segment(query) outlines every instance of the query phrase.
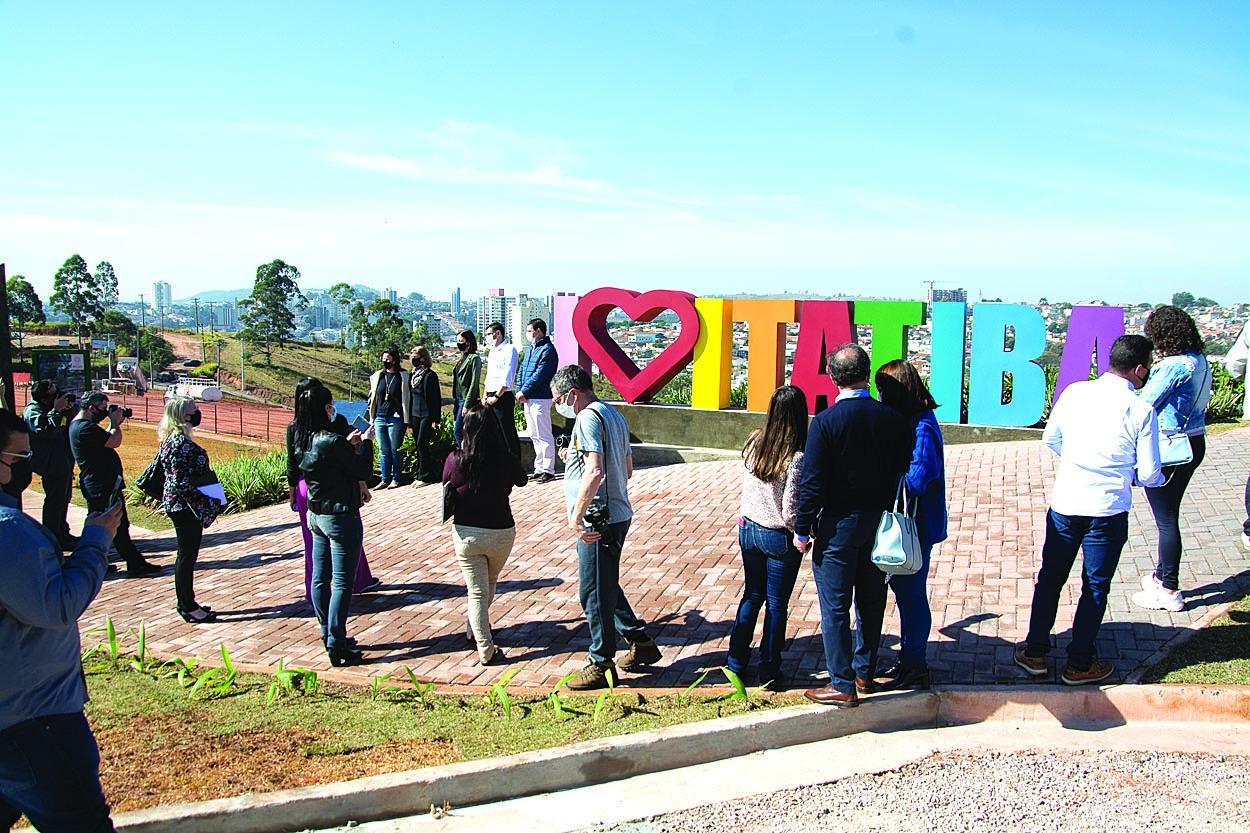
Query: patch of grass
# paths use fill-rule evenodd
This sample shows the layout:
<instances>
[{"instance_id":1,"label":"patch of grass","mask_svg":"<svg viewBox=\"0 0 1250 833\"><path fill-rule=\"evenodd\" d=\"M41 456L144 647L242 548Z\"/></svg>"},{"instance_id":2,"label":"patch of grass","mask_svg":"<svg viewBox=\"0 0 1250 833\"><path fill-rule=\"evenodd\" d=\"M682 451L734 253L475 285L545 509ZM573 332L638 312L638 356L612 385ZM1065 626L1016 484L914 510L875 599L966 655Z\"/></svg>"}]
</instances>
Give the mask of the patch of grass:
<instances>
[{"instance_id":1,"label":"patch of grass","mask_svg":"<svg viewBox=\"0 0 1250 833\"><path fill-rule=\"evenodd\" d=\"M562 693L563 710L554 711L546 695L511 693L511 718L482 695L419 694L405 687L373 696L369 688L326 683L310 696L268 698L272 677L242 673L230 694L194 698L172 678L121 669L91 658L86 667L91 699L86 714L101 737L106 791L116 808L125 809L294 786L286 775L277 780L265 760L247 757L268 744L286 749L285 769L313 768L297 783L315 783L462 760L480 759L742 713L752 706L709 696L647 698L620 688L597 720L591 719L596 697ZM164 771L155 794L145 773L174 742L200 743L232 761L233 777L212 788L204 786L203 771ZM802 702L797 694L763 696L753 707L774 707ZM514 683L524 684L523 672Z\"/></svg>"},{"instance_id":2,"label":"patch of grass","mask_svg":"<svg viewBox=\"0 0 1250 833\"><path fill-rule=\"evenodd\" d=\"M1147 673L1145 681L1178 684L1250 685L1250 597L1238 602L1226 613L1170 653L1165 660Z\"/></svg>"}]
</instances>

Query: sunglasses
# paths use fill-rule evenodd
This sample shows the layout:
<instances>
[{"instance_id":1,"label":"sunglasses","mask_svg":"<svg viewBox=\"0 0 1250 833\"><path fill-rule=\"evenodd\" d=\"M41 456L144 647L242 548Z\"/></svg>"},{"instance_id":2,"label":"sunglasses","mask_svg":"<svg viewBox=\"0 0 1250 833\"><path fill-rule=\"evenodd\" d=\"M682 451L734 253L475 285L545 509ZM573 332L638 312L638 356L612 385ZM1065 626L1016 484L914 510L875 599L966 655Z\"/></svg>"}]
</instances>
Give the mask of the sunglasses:
<instances>
[{"instance_id":1,"label":"sunglasses","mask_svg":"<svg viewBox=\"0 0 1250 833\"><path fill-rule=\"evenodd\" d=\"M33 456L33 451L19 452L0 451L0 455L2 455L19 460L31 460Z\"/></svg>"}]
</instances>

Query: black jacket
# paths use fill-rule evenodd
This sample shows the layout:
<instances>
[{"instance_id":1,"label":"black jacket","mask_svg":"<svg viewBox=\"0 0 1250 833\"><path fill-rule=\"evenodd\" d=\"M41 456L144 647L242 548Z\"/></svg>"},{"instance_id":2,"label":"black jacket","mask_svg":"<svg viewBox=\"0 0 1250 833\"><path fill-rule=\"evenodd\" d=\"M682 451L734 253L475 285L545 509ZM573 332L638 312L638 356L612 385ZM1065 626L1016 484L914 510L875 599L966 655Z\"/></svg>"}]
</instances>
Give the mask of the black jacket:
<instances>
[{"instance_id":1,"label":"black jacket","mask_svg":"<svg viewBox=\"0 0 1250 833\"><path fill-rule=\"evenodd\" d=\"M871 398L844 398L812 419L807 438L795 530L798 535L810 535L819 515L823 527L851 515L864 514L865 522L875 526L882 512L892 505L901 476L906 472L911 459L914 433L905 417L899 412Z\"/></svg>"},{"instance_id":2,"label":"black jacket","mask_svg":"<svg viewBox=\"0 0 1250 833\"><path fill-rule=\"evenodd\" d=\"M328 431L321 431L314 435L307 450L303 452L299 466L308 487L309 510L316 514L329 515L357 513L361 505L360 483L369 475L369 468L353 446L341 435Z\"/></svg>"},{"instance_id":3,"label":"black jacket","mask_svg":"<svg viewBox=\"0 0 1250 833\"><path fill-rule=\"evenodd\" d=\"M422 420L440 421L443 404L438 377L432 369L427 369L422 377L420 383L417 382L417 371L413 372L410 377L412 382L410 414L414 427Z\"/></svg>"},{"instance_id":4,"label":"black jacket","mask_svg":"<svg viewBox=\"0 0 1250 833\"><path fill-rule=\"evenodd\" d=\"M69 415L57 411L36 401L31 401L25 408L23 416L31 431L30 441L32 450L31 467L34 472L46 477L61 478L69 476L74 469L74 460L70 446L68 433Z\"/></svg>"}]
</instances>

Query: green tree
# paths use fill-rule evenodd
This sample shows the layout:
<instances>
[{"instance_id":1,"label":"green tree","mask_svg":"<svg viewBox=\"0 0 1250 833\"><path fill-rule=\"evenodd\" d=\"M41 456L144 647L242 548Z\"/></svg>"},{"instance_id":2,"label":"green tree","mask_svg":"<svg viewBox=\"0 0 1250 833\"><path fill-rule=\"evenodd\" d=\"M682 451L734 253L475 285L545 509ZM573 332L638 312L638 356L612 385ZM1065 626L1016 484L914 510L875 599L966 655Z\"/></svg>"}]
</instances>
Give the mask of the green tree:
<instances>
[{"instance_id":1,"label":"green tree","mask_svg":"<svg viewBox=\"0 0 1250 833\"><path fill-rule=\"evenodd\" d=\"M102 315L92 321L90 325L90 331L93 337L113 336L116 340L119 350L128 350L132 348L138 332L138 327L128 316L118 310L106 310Z\"/></svg>"},{"instance_id":2,"label":"green tree","mask_svg":"<svg viewBox=\"0 0 1250 833\"><path fill-rule=\"evenodd\" d=\"M163 370L171 364L176 357L171 344L161 336L157 327L151 326L143 329L137 336L137 354L153 368L157 371Z\"/></svg>"},{"instance_id":3,"label":"green tree","mask_svg":"<svg viewBox=\"0 0 1250 833\"><path fill-rule=\"evenodd\" d=\"M118 280L113 267L108 261L102 261L97 265L94 277L100 305L106 309L116 304L119 298Z\"/></svg>"},{"instance_id":4,"label":"green tree","mask_svg":"<svg viewBox=\"0 0 1250 833\"><path fill-rule=\"evenodd\" d=\"M417 324L413 327L409 341L409 349L418 345L423 345L433 352L442 345L442 338L436 334L431 332L424 324Z\"/></svg>"},{"instance_id":5,"label":"green tree","mask_svg":"<svg viewBox=\"0 0 1250 833\"><path fill-rule=\"evenodd\" d=\"M33 287L23 275L15 275L6 281L10 319L18 338L19 353L22 349L26 329L28 325L46 323L46 318L42 303Z\"/></svg>"},{"instance_id":6,"label":"green tree","mask_svg":"<svg viewBox=\"0 0 1250 833\"><path fill-rule=\"evenodd\" d=\"M83 332L88 323L103 316L106 308L104 301L106 294L97 284L87 267L85 260L79 254L74 254L58 269L53 279L53 293L50 299L51 310L65 315L69 318L78 338L79 346L83 344Z\"/></svg>"},{"instance_id":7,"label":"green tree","mask_svg":"<svg viewBox=\"0 0 1250 833\"><path fill-rule=\"evenodd\" d=\"M240 322L243 326L239 336L246 342L264 351L267 366L272 366L272 352L274 344L282 346L292 337L297 313L307 306L307 300L297 287L300 274L297 268L278 259L258 267L251 297L238 302L243 309L240 315Z\"/></svg>"},{"instance_id":8,"label":"green tree","mask_svg":"<svg viewBox=\"0 0 1250 833\"><path fill-rule=\"evenodd\" d=\"M399 309L397 305L384 298L378 298L370 303L366 310L368 321L365 327L364 348L367 352L379 352L390 346L395 346L402 352L406 352L411 340L411 331L409 325L398 315Z\"/></svg>"},{"instance_id":9,"label":"green tree","mask_svg":"<svg viewBox=\"0 0 1250 833\"><path fill-rule=\"evenodd\" d=\"M1171 300L1172 305L1184 309L1193 306L1195 299L1193 294L1186 291L1173 293Z\"/></svg>"},{"instance_id":10,"label":"green tree","mask_svg":"<svg viewBox=\"0 0 1250 833\"><path fill-rule=\"evenodd\" d=\"M1204 296L1195 299L1194 304L1195 307L1214 307L1219 306L1219 302L1215 300Z\"/></svg>"}]
</instances>

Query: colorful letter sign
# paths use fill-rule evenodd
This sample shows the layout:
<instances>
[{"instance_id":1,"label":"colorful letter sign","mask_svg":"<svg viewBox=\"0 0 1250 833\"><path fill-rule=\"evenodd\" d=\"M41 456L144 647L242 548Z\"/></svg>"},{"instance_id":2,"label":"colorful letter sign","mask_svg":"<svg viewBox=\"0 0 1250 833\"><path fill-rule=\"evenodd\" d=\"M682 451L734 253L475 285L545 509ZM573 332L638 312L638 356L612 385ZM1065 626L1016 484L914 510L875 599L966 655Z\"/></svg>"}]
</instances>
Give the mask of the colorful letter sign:
<instances>
[{"instance_id":1,"label":"colorful letter sign","mask_svg":"<svg viewBox=\"0 0 1250 833\"><path fill-rule=\"evenodd\" d=\"M717 410L729 407L733 362L733 323L744 322L749 327L747 381L749 411L765 411L774 389L785 381L786 326L797 321L799 330L790 382L805 391L812 414L832 404L839 392L824 368L827 353L840 345L854 342L856 325L872 327L871 362L873 372L889 361L908 356L908 328L925 323L926 306L918 301L778 300L699 298L681 291L655 290L642 293L616 288L599 288L582 297L560 296L555 299L552 333L562 364L596 365L629 404L647 401L693 361L691 405L696 409ZM1046 388L1045 374L1037 361L1046 347L1046 325L1037 309L1020 304L982 303L973 307L970 343L966 335L969 310L965 303L939 302L927 309L931 331L929 386L939 405L937 416L943 422L962 422L964 397L967 390L967 422L998 426L1035 425L1043 411ZM1122 307L1083 306L1073 308L1055 398L1070 383L1087 378L1093 357L1099 372L1106 370L1111 342L1125 330ZM677 314L681 333L644 367L638 368L612 336L607 321L617 307L636 322L649 322L667 309Z\"/></svg>"}]
</instances>

